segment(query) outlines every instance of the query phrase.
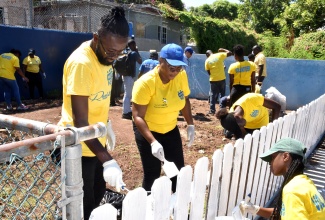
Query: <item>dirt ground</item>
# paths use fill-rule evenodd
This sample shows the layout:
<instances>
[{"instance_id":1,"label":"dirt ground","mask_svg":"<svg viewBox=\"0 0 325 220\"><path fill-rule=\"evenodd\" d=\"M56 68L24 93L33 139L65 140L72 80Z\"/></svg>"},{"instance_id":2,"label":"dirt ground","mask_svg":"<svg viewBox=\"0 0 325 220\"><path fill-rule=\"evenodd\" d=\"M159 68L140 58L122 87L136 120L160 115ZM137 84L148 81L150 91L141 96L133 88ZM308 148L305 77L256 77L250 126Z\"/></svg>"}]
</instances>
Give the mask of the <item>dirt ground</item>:
<instances>
[{"instance_id":1,"label":"dirt ground","mask_svg":"<svg viewBox=\"0 0 325 220\"><path fill-rule=\"evenodd\" d=\"M218 120L212 115L207 115L209 108L208 100L204 100L190 99L195 126L195 138L194 143L191 147L187 147L186 136L186 123L181 115L178 118L178 124L182 137L185 162L185 165L190 165L193 167L198 159L205 156L211 159L215 150L223 147L227 143L231 140L222 141L223 137L222 128ZM115 150L111 152L112 157L117 160L123 172L123 179L126 184L128 189L132 189L141 186L143 174L141 161L135 141L131 121L121 118L122 112L122 106L118 105L110 108L109 116L112 121L113 129L117 137ZM33 120L56 124L60 120L62 100L45 100L29 101L27 100L23 102L31 109L24 112L16 112L18 111L9 112L4 110L5 106L3 102L0 105L0 113Z\"/></svg>"}]
</instances>

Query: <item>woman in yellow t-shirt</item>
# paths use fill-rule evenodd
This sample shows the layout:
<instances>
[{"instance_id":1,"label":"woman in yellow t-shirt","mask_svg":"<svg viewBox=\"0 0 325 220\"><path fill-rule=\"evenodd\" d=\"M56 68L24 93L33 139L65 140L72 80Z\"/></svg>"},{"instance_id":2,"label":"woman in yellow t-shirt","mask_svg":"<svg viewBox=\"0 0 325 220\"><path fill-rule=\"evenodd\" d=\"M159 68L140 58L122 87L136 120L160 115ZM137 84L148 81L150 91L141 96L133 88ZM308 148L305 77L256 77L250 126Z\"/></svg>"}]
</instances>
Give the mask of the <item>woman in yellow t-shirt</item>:
<instances>
[{"instance_id":1,"label":"woman in yellow t-shirt","mask_svg":"<svg viewBox=\"0 0 325 220\"><path fill-rule=\"evenodd\" d=\"M317 189L312 180L303 174L306 148L302 143L297 140L290 138L283 138L275 144L266 152L260 156L261 159L269 163L270 163L271 172L276 176L284 175L284 179L278 195L276 199L275 208L268 208L260 207L249 202L242 201L240 204L240 209L253 215L257 215L274 220L291 220L295 219L304 220L325 220L325 203L324 199Z\"/></svg>"},{"instance_id":2,"label":"woman in yellow t-shirt","mask_svg":"<svg viewBox=\"0 0 325 220\"><path fill-rule=\"evenodd\" d=\"M39 57L35 55L35 50L33 49L29 49L28 56L24 58L23 63L23 70L26 76L29 80L28 84L30 97L32 99L34 99L34 88L37 87L39 95L40 98L44 98L43 91L42 77L40 73L42 73L45 80L46 74L43 69L42 66L41 61Z\"/></svg>"},{"instance_id":3,"label":"woman in yellow t-shirt","mask_svg":"<svg viewBox=\"0 0 325 220\"><path fill-rule=\"evenodd\" d=\"M179 130L177 126L177 120L180 110L187 123L187 133L189 141L188 147L194 142L194 127L189 98L190 90L188 84L187 74L182 67L186 65L183 61L183 50L179 45L173 44L168 44L161 49L159 61L159 65L144 75L135 82L132 93L132 111L134 126L134 132L136 141L141 157L144 173L144 177L142 187L149 192L153 183L160 175L161 169L161 163L165 159L169 161L174 162L179 170L184 166L184 161L181 138ZM172 189L175 193L177 176L171 178L172 182Z\"/></svg>"},{"instance_id":4,"label":"woman in yellow t-shirt","mask_svg":"<svg viewBox=\"0 0 325 220\"><path fill-rule=\"evenodd\" d=\"M230 83L230 103L231 105L235 103L240 97L247 93L251 92L255 92L255 73L256 67L254 63L244 60L244 47L241 45L237 45L233 48L234 52L234 58L238 61L232 64L231 64L228 70Z\"/></svg>"}]
</instances>

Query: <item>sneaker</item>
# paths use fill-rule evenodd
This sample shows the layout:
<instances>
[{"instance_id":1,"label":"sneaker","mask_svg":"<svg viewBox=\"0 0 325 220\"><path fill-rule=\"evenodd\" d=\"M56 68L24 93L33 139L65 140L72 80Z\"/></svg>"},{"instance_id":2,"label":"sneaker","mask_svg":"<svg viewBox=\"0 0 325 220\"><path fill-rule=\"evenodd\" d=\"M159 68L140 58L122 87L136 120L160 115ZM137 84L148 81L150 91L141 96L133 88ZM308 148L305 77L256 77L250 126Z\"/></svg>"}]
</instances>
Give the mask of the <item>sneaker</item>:
<instances>
[{"instance_id":1,"label":"sneaker","mask_svg":"<svg viewBox=\"0 0 325 220\"><path fill-rule=\"evenodd\" d=\"M132 120L132 112L129 112L125 114L122 114L122 118L125 119Z\"/></svg>"},{"instance_id":2,"label":"sneaker","mask_svg":"<svg viewBox=\"0 0 325 220\"><path fill-rule=\"evenodd\" d=\"M215 111L211 111L211 110L205 115L214 115L215 113Z\"/></svg>"},{"instance_id":3,"label":"sneaker","mask_svg":"<svg viewBox=\"0 0 325 220\"><path fill-rule=\"evenodd\" d=\"M12 106L10 105L6 107L6 110L10 111L13 110Z\"/></svg>"},{"instance_id":4,"label":"sneaker","mask_svg":"<svg viewBox=\"0 0 325 220\"><path fill-rule=\"evenodd\" d=\"M22 104L16 108L18 109L16 110L26 110L29 108L23 104Z\"/></svg>"}]
</instances>

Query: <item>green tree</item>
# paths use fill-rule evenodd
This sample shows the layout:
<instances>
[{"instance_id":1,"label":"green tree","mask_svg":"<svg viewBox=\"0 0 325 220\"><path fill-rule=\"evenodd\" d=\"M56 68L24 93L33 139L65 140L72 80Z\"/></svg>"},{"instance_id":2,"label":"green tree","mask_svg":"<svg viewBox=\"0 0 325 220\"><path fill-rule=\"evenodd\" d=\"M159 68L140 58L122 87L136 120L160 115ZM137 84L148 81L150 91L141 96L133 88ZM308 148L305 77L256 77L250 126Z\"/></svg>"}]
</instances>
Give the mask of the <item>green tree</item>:
<instances>
[{"instance_id":1,"label":"green tree","mask_svg":"<svg viewBox=\"0 0 325 220\"><path fill-rule=\"evenodd\" d=\"M210 4L205 4L196 8L192 7L189 10L197 16L208 17L223 19L234 20L237 18L238 14L238 4L231 3L225 0L216 0L213 4L209 5Z\"/></svg>"},{"instance_id":2,"label":"green tree","mask_svg":"<svg viewBox=\"0 0 325 220\"><path fill-rule=\"evenodd\" d=\"M278 19L275 19L275 22L281 26L283 32L287 34L291 32L296 36L298 36L302 33L307 33L316 31L316 30L325 26L325 0L296 0L286 7L284 11Z\"/></svg>"},{"instance_id":3,"label":"green tree","mask_svg":"<svg viewBox=\"0 0 325 220\"><path fill-rule=\"evenodd\" d=\"M272 31L275 35L279 35L281 31L279 24L273 22L275 18L277 18L285 9L289 4L291 0L239 0L243 3L240 6L239 13L238 17L244 22L252 27L256 32L261 33L268 30Z\"/></svg>"}]
</instances>

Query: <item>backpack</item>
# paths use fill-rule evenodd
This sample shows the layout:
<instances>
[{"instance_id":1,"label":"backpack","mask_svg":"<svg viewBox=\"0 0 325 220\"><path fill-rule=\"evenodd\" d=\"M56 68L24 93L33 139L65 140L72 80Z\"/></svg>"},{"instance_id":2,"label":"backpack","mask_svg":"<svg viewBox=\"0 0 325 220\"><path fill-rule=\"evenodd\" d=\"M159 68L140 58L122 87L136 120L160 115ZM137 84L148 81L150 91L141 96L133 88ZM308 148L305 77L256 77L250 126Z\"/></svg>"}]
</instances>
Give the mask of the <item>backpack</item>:
<instances>
[{"instance_id":1,"label":"backpack","mask_svg":"<svg viewBox=\"0 0 325 220\"><path fill-rule=\"evenodd\" d=\"M122 55L117 58L113 63L113 67L117 73L118 73L123 76L130 76L130 53L129 53Z\"/></svg>"}]
</instances>

